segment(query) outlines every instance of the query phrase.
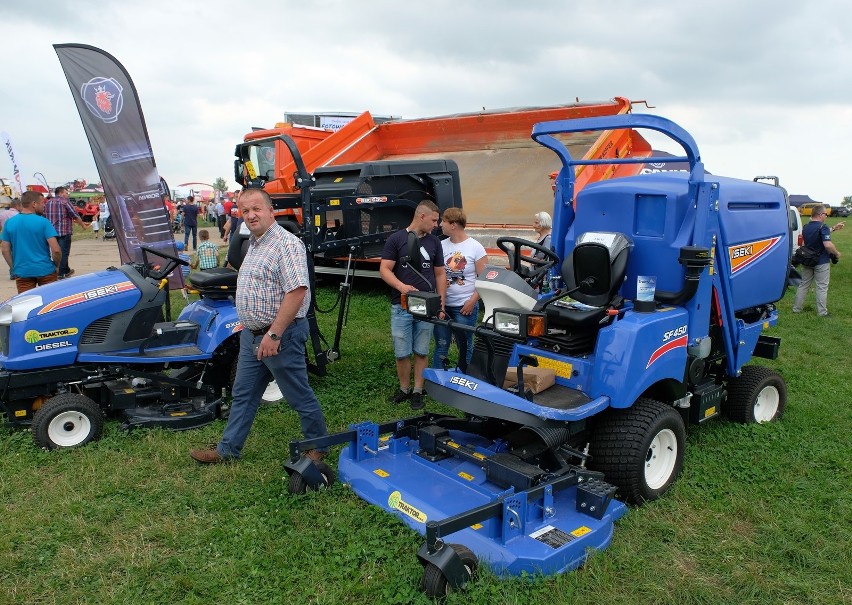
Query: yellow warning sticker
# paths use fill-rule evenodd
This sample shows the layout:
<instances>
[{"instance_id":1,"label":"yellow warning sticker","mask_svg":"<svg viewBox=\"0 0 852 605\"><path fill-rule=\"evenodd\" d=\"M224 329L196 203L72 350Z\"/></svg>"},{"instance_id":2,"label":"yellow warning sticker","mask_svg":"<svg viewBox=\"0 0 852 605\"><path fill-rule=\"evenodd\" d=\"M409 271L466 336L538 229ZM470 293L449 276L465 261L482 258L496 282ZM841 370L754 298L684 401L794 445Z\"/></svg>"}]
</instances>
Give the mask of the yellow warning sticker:
<instances>
[{"instance_id":1,"label":"yellow warning sticker","mask_svg":"<svg viewBox=\"0 0 852 605\"><path fill-rule=\"evenodd\" d=\"M472 481L474 478L473 476L467 473L463 472L458 472L458 476L468 481Z\"/></svg>"},{"instance_id":2,"label":"yellow warning sticker","mask_svg":"<svg viewBox=\"0 0 852 605\"><path fill-rule=\"evenodd\" d=\"M705 418L708 418L716 413L716 408L717 407L713 406L707 409L704 414Z\"/></svg>"},{"instance_id":3,"label":"yellow warning sticker","mask_svg":"<svg viewBox=\"0 0 852 605\"><path fill-rule=\"evenodd\" d=\"M372 472L380 477L385 478L389 477L391 475L385 471L381 469L376 469Z\"/></svg>"},{"instance_id":4,"label":"yellow warning sticker","mask_svg":"<svg viewBox=\"0 0 852 605\"><path fill-rule=\"evenodd\" d=\"M473 525L472 524L471 529L478 530L482 528L484 526L480 523L477 523Z\"/></svg>"},{"instance_id":5,"label":"yellow warning sticker","mask_svg":"<svg viewBox=\"0 0 852 605\"><path fill-rule=\"evenodd\" d=\"M450 440L446 442L446 444L447 446L458 449L459 447L460 449L460 445L455 442L451 440Z\"/></svg>"},{"instance_id":6,"label":"yellow warning sticker","mask_svg":"<svg viewBox=\"0 0 852 605\"><path fill-rule=\"evenodd\" d=\"M572 536L579 537L583 536L593 531L589 527L585 526L581 526L576 529L570 532Z\"/></svg>"},{"instance_id":7,"label":"yellow warning sticker","mask_svg":"<svg viewBox=\"0 0 852 605\"><path fill-rule=\"evenodd\" d=\"M552 369L554 370L557 376L567 379L571 378L573 370L572 364L555 360L549 358L533 355L538 361L538 367Z\"/></svg>"},{"instance_id":8,"label":"yellow warning sticker","mask_svg":"<svg viewBox=\"0 0 852 605\"><path fill-rule=\"evenodd\" d=\"M475 453L471 454L476 458L481 460L485 460L486 458L487 457L482 454L478 453Z\"/></svg>"},{"instance_id":9,"label":"yellow warning sticker","mask_svg":"<svg viewBox=\"0 0 852 605\"><path fill-rule=\"evenodd\" d=\"M339 206L341 202L340 203L340 199L333 199L329 200L329 205L332 206Z\"/></svg>"},{"instance_id":10,"label":"yellow warning sticker","mask_svg":"<svg viewBox=\"0 0 852 605\"><path fill-rule=\"evenodd\" d=\"M423 523L427 522L427 517L425 513L404 501L399 491L393 491L388 498L388 504L391 509L397 510L417 521Z\"/></svg>"}]
</instances>

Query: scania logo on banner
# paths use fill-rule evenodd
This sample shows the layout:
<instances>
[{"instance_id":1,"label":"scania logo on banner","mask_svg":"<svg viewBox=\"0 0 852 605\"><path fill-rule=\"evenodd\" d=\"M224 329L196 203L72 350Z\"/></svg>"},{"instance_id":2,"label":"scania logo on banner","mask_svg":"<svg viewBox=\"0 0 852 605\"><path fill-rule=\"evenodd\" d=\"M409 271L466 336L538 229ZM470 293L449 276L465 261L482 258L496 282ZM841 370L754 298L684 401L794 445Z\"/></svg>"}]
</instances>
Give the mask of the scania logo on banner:
<instances>
[{"instance_id":1,"label":"scania logo on banner","mask_svg":"<svg viewBox=\"0 0 852 605\"><path fill-rule=\"evenodd\" d=\"M81 86L81 96L90 112L105 123L112 123L116 121L123 107L123 88L114 78L96 77Z\"/></svg>"}]
</instances>

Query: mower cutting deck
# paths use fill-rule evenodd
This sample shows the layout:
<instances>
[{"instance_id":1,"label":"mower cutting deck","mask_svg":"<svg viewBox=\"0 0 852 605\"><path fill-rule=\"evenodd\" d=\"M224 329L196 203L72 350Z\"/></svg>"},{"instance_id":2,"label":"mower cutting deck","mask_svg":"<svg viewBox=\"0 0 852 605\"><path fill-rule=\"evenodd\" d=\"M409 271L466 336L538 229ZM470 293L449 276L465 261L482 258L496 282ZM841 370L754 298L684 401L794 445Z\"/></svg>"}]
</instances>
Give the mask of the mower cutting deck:
<instances>
[{"instance_id":1,"label":"mower cutting deck","mask_svg":"<svg viewBox=\"0 0 852 605\"><path fill-rule=\"evenodd\" d=\"M565 445L569 432L556 428L524 426L500 420L446 417L429 415L382 424L362 423L345 432L291 445L292 461L284 466L298 480L290 484L316 488L328 485L330 476L298 455L308 449L346 443L338 460L339 477L361 498L392 513L427 538L417 555L424 566L423 590L434 597L468 582L478 562L487 563L496 575L518 575L525 572L551 574L574 569L587 560L589 549L604 550L612 538L614 521L624 515L627 507L612 498L616 488L604 482L602 474L584 468L585 455Z\"/></svg>"}]
</instances>

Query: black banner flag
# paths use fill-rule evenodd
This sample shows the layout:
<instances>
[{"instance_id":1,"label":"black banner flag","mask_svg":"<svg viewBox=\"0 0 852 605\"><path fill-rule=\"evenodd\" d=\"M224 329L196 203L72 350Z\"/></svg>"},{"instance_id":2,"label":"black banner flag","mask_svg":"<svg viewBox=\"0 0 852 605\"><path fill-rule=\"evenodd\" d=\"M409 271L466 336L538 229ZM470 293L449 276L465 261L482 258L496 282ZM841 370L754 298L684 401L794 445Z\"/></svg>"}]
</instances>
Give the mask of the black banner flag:
<instances>
[{"instance_id":1,"label":"black banner flag","mask_svg":"<svg viewBox=\"0 0 852 605\"><path fill-rule=\"evenodd\" d=\"M81 44L59 44L54 47L68 82L92 151L116 231L121 262L142 262L141 245L176 256L173 233L163 197L168 193L161 184L136 89L128 73L116 59L101 49ZM171 281L173 287L183 287L182 272L175 271ZM160 259L148 258L156 264Z\"/></svg>"}]
</instances>

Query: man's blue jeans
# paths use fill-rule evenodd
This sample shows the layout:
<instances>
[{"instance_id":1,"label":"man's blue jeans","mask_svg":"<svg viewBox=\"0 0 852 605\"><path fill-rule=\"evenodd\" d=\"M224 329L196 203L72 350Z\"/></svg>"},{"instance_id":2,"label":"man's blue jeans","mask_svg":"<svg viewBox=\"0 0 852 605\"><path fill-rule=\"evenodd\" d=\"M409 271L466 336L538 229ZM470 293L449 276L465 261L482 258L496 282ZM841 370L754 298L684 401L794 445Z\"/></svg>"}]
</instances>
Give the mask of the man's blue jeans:
<instances>
[{"instance_id":1,"label":"man's blue jeans","mask_svg":"<svg viewBox=\"0 0 852 605\"><path fill-rule=\"evenodd\" d=\"M459 331L454 332L447 326L436 324L434 330L435 346L432 363L433 368L442 368L441 358L447 356L451 342L454 336L461 353L462 343L466 345L465 363L461 364L461 357L458 365L464 368L470 363L473 353L473 332ZM469 316L461 313L462 307L447 306L445 310L450 319L454 322L470 326L476 325L478 318L479 302Z\"/></svg>"},{"instance_id":2,"label":"man's blue jeans","mask_svg":"<svg viewBox=\"0 0 852 605\"><path fill-rule=\"evenodd\" d=\"M72 240L72 234L67 234L69 235L57 236L57 242L59 245L61 252L61 258L58 270L58 274L61 278L65 276L70 272L69 259Z\"/></svg>"},{"instance_id":3,"label":"man's blue jeans","mask_svg":"<svg viewBox=\"0 0 852 605\"><path fill-rule=\"evenodd\" d=\"M285 330L281 338L279 354L258 361L253 347L262 340L263 336L255 336L245 327L241 333L237 372L232 390L232 404L227 424L222 438L217 447L218 454L224 458L239 458L257 412L261 397L270 379L274 377L288 405L300 415L302 430L305 440L323 436L327 433L325 420L319 403L309 384L305 355L305 345L309 331L308 320L299 318Z\"/></svg>"},{"instance_id":4,"label":"man's blue jeans","mask_svg":"<svg viewBox=\"0 0 852 605\"><path fill-rule=\"evenodd\" d=\"M187 226L189 225L184 225L184 248L188 251L189 240L191 231L192 237L192 246L193 250L197 250L197 225Z\"/></svg>"}]
</instances>

